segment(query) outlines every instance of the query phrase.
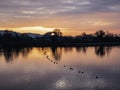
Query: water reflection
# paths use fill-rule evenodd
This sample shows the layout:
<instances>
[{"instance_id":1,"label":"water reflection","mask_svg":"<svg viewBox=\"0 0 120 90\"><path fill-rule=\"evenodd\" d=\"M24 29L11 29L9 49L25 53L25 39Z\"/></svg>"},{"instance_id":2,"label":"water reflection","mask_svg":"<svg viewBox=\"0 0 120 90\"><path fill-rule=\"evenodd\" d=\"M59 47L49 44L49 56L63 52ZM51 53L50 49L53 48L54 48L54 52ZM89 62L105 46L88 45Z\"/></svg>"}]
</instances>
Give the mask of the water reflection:
<instances>
[{"instance_id":1,"label":"water reflection","mask_svg":"<svg viewBox=\"0 0 120 90\"><path fill-rule=\"evenodd\" d=\"M28 57L27 56L32 49L33 48L0 48L0 55L3 55L7 63L8 61L8 63L18 58L20 54L21 55L24 57Z\"/></svg>"},{"instance_id":2,"label":"water reflection","mask_svg":"<svg viewBox=\"0 0 120 90\"><path fill-rule=\"evenodd\" d=\"M112 49L112 47L98 46L100 47L96 46L98 47L95 47L95 54L98 56L103 57L107 54L108 56L109 54Z\"/></svg>"},{"instance_id":3,"label":"water reflection","mask_svg":"<svg viewBox=\"0 0 120 90\"><path fill-rule=\"evenodd\" d=\"M0 90L52 90L120 90L120 85L119 87L120 79L119 81L120 75L120 62L119 57L120 59L119 52L120 47L95 46L97 47L48 47L18 48L0 48L0 81L1 79L0 86ZM5 63L14 61L15 59L17 62L9 64ZM59 62L58 64L54 64L54 62ZM3 61L6 60L6 62Z\"/></svg>"},{"instance_id":4,"label":"water reflection","mask_svg":"<svg viewBox=\"0 0 120 90\"><path fill-rule=\"evenodd\" d=\"M50 49L50 53L51 53L55 60L57 60L57 61L61 59L62 52L62 48L60 47L51 47Z\"/></svg>"},{"instance_id":5,"label":"water reflection","mask_svg":"<svg viewBox=\"0 0 120 90\"><path fill-rule=\"evenodd\" d=\"M23 58L24 56L24 58L28 56L28 54L34 49L32 48L0 48L0 55L3 55L6 61L6 62L10 62L16 59L17 59L21 54ZM66 53L68 52L72 52L73 48L74 47L64 47L66 48L60 47L38 47L40 48L35 48L38 50L39 54L40 54L46 51L50 53L51 57L55 58L54 59L54 60L59 61L60 61L60 60L62 56L62 52ZM104 57L105 55L109 55L112 49L112 47L104 46L98 46L94 47L95 49L95 54L99 57ZM88 48L88 47L75 47L77 53L81 53L79 52L86 53Z\"/></svg>"},{"instance_id":6,"label":"water reflection","mask_svg":"<svg viewBox=\"0 0 120 90\"><path fill-rule=\"evenodd\" d=\"M79 52L83 51L81 52L86 53L88 47L76 47L76 51Z\"/></svg>"}]
</instances>

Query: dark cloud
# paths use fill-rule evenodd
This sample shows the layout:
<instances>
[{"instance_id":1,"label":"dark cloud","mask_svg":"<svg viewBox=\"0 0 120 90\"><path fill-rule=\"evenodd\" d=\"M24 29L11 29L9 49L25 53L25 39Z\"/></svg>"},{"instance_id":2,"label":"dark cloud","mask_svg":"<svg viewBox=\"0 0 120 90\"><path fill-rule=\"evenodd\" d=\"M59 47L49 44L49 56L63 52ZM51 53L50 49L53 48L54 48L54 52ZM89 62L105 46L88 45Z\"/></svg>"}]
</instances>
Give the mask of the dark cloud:
<instances>
[{"instance_id":1,"label":"dark cloud","mask_svg":"<svg viewBox=\"0 0 120 90\"><path fill-rule=\"evenodd\" d=\"M28 13L28 14L32 14L34 13L29 13L30 11L33 12L32 11L36 14L55 14L60 13L58 14L63 13L70 13L68 12L75 14L73 13L88 12L86 13L91 12L95 12L99 10L100 11L116 11L114 10L120 11L119 7L117 6L120 5L120 0L0 0L0 9L1 13L10 13L11 10L12 11L14 11L14 14L16 14L18 11L20 15L21 14L25 12L21 12L24 10L29 12ZM43 12L44 10L44 13L37 13L39 12ZM27 13L26 11L25 15ZM39 9L42 8L44 9ZM13 13L13 12L11 12L12 13Z\"/></svg>"}]
</instances>

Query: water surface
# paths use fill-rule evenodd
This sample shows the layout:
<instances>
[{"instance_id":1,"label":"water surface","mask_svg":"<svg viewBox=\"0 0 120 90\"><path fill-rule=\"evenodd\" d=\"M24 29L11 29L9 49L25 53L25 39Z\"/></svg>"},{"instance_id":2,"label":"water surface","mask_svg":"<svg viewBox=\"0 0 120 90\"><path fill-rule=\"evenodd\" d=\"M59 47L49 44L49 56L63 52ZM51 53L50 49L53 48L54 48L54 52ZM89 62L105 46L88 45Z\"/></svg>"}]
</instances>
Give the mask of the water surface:
<instances>
[{"instance_id":1,"label":"water surface","mask_svg":"<svg viewBox=\"0 0 120 90\"><path fill-rule=\"evenodd\" d=\"M108 47L98 46L96 47L49 47L43 48L39 47L27 48L0 48L0 90L120 90L120 53L120 47L116 46L117 47Z\"/></svg>"}]
</instances>

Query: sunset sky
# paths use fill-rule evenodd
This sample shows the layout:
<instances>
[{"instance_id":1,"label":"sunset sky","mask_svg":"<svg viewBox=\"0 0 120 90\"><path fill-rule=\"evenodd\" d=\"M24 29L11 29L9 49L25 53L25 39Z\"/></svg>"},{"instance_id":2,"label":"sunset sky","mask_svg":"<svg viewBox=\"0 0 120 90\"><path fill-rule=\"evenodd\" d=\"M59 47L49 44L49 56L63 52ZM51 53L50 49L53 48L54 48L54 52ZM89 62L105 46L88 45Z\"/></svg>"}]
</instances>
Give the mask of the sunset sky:
<instances>
[{"instance_id":1,"label":"sunset sky","mask_svg":"<svg viewBox=\"0 0 120 90\"><path fill-rule=\"evenodd\" d=\"M51 31L55 28L59 28L64 34L71 35L77 35L81 33L82 32L92 33L100 29L107 30L111 32L118 33L120 33L120 0L0 0L0 29L10 29L21 32L43 33L50 31Z\"/></svg>"}]
</instances>

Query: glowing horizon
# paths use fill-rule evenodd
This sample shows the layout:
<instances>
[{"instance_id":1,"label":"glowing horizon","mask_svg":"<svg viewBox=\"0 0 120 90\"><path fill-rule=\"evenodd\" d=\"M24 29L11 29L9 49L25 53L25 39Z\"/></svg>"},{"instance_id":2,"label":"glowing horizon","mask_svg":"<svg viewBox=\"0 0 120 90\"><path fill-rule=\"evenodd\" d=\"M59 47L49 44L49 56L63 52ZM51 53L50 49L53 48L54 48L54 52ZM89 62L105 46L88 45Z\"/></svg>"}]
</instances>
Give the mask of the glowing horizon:
<instances>
[{"instance_id":1,"label":"glowing horizon","mask_svg":"<svg viewBox=\"0 0 120 90\"><path fill-rule=\"evenodd\" d=\"M0 30L7 30L14 31L22 33L33 33L44 34L44 33L53 31L54 29L58 29L56 28L48 28L40 26L33 26L31 27L23 27L9 28L0 28ZM61 30L62 29L62 32L66 32L64 31L63 31L65 28L58 28Z\"/></svg>"},{"instance_id":2,"label":"glowing horizon","mask_svg":"<svg viewBox=\"0 0 120 90\"><path fill-rule=\"evenodd\" d=\"M46 32L50 32L54 30L55 29L60 29L64 36L65 35L71 35L72 36L79 35L84 32L91 34L92 34L101 29L102 28L95 30L90 30L92 31L88 30L79 30L75 29L63 28L48 28L40 26L34 26L30 27L23 27L9 28L0 28L0 30L8 30L22 33L32 33L41 34L45 34ZM120 32L118 31L110 30L111 33L115 33L117 34ZM110 31L108 30L106 30L102 29L102 30L106 31ZM76 32L72 32L75 30L76 30Z\"/></svg>"}]
</instances>

